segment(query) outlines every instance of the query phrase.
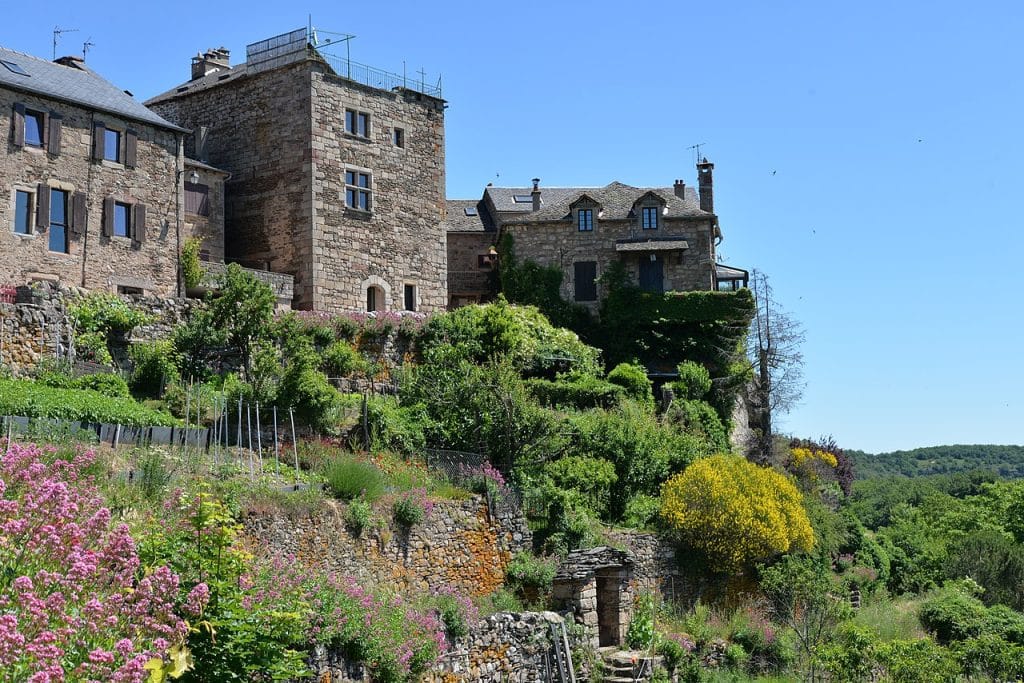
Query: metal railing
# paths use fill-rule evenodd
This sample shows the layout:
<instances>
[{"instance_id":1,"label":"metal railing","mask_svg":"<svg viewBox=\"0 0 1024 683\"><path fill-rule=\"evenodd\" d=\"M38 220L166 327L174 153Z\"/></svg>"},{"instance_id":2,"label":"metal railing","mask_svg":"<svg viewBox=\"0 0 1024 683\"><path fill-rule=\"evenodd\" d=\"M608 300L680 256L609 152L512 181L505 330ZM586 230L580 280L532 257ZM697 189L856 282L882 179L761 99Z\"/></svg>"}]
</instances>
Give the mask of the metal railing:
<instances>
[{"instance_id":1,"label":"metal railing","mask_svg":"<svg viewBox=\"0 0 1024 683\"><path fill-rule=\"evenodd\" d=\"M422 77L418 79L410 78L406 76L392 73L353 61L347 58L329 54L318 48L318 53L338 76L372 87L385 90L392 90L400 88L416 91L431 97L442 99L442 90L439 78L436 85L428 84Z\"/></svg>"}]
</instances>

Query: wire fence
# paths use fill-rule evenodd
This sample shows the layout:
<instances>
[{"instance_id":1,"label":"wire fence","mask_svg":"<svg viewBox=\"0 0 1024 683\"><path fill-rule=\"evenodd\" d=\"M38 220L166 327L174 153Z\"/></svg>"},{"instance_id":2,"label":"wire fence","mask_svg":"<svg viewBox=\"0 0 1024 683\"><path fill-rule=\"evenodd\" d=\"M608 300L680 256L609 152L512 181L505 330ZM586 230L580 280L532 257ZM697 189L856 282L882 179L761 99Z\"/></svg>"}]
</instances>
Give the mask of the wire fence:
<instances>
[{"instance_id":1,"label":"wire fence","mask_svg":"<svg viewBox=\"0 0 1024 683\"><path fill-rule=\"evenodd\" d=\"M500 485L494 476L486 473L491 465L486 455L479 453L438 449L424 449L424 460L428 468L444 476L449 482L485 496L491 516L506 513L516 513L522 510L523 504L522 494L502 479Z\"/></svg>"}]
</instances>

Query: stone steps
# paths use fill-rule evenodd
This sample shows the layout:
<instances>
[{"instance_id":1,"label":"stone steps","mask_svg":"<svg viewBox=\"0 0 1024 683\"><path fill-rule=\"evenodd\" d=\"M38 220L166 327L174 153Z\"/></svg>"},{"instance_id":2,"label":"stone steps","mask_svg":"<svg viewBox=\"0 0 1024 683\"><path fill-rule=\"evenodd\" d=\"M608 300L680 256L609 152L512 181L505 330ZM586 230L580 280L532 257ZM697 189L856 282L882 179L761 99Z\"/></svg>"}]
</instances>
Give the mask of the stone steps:
<instances>
[{"instance_id":1,"label":"stone steps","mask_svg":"<svg viewBox=\"0 0 1024 683\"><path fill-rule=\"evenodd\" d=\"M602 648L600 652L604 665L604 671L601 679L603 683L635 683L639 681L649 681L654 667L662 664L662 658L657 656L648 656L645 652L625 651L614 648Z\"/></svg>"}]
</instances>

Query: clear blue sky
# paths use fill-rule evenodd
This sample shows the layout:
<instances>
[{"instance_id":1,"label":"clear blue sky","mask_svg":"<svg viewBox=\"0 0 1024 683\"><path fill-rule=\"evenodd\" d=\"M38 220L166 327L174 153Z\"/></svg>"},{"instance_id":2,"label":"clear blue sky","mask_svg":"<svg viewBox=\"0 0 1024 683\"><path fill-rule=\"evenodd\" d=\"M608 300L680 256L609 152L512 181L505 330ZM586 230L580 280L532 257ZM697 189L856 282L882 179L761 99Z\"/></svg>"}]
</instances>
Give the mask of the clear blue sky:
<instances>
[{"instance_id":1,"label":"clear blue sky","mask_svg":"<svg viewBox=\"0 0 1024 683\"><path fill-rule=\"evenodd\" d=\"M34 54L50 56L53 24L80 31L63 35L57 53L75 53L91 37L88 62L95 70L144 99L189 78L189 58L199 50L222 45L240 62L246 44L307 24L307 12L320 30L354 33L353 60L411 75L423 67L432 83L440 73L447 101L447 188L450 198L478 197L486 183L526 185L535 175L546 185L602 185L614 179L636 185L670 185L676 177L695 183L693 143L715 163L715 203L725 235L722 251L730 264L768 272L783 306L807 328L805 400L783 422L783 428L805 437L832 433L843 446L873 451L950 443L1023 443L1021 345L1024 324L1015 271L1024 252L1021 217L1024 6L1015 2L846 3L806 2L524 2L204 3L104 2L103 7L60 0L40 9L20 2L6 8L0 44Z\"/></svg>"}]
</instances>

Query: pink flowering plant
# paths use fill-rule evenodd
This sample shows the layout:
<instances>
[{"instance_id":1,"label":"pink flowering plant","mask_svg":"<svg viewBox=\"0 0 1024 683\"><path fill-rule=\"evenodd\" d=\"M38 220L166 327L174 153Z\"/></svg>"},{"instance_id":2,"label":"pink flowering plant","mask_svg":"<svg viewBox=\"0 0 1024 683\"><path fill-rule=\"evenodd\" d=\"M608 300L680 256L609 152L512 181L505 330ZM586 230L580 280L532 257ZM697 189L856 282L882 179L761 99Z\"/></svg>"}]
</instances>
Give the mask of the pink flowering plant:
<instances>
[{"instance_id":1,"label":"pink flowering plant","mask_svg":"<svg viewBox=\"0 0 1024 683\"><path fill-rule=\"evenodd\" d=\"M421 522L428 517L433 508L433 503L429 498L425 488L420 487L399 494L392 506L393 519L401 528L408 529Z\"/></svg>"},{"instance_id":2,"label":"pink flowering plant","mask_svg":"<svg viewBox=\"0 0 1024 683\"><path fill-rule=\"evenodd\" d=\"M485 461L482 465L474 467L460 464L459 471L460 478L464 481L469 489L478 494L487 495L489 499L494 500L506 494L509 490L507 483L501 472L492 465L489 461Z\"/></svg>"},{"instance_id":3,"label":"pink flowering plant","mask_svg":"<svg viewBox=\"0 0 1024 683\"><path fill-rule=\"evenodd\" d=\"M56 458L55 451L28 444L3 444L0 454L0 668L4 679L42 683L70 680L134 682L180 675L187 668L188 652L182 646L188 627L175 608L180 578L164 564L143 565L127 525L111 523L111 515L87 472L94 460L93 451L80 451L69 459Z\"/></svg>"}]
</instances>

